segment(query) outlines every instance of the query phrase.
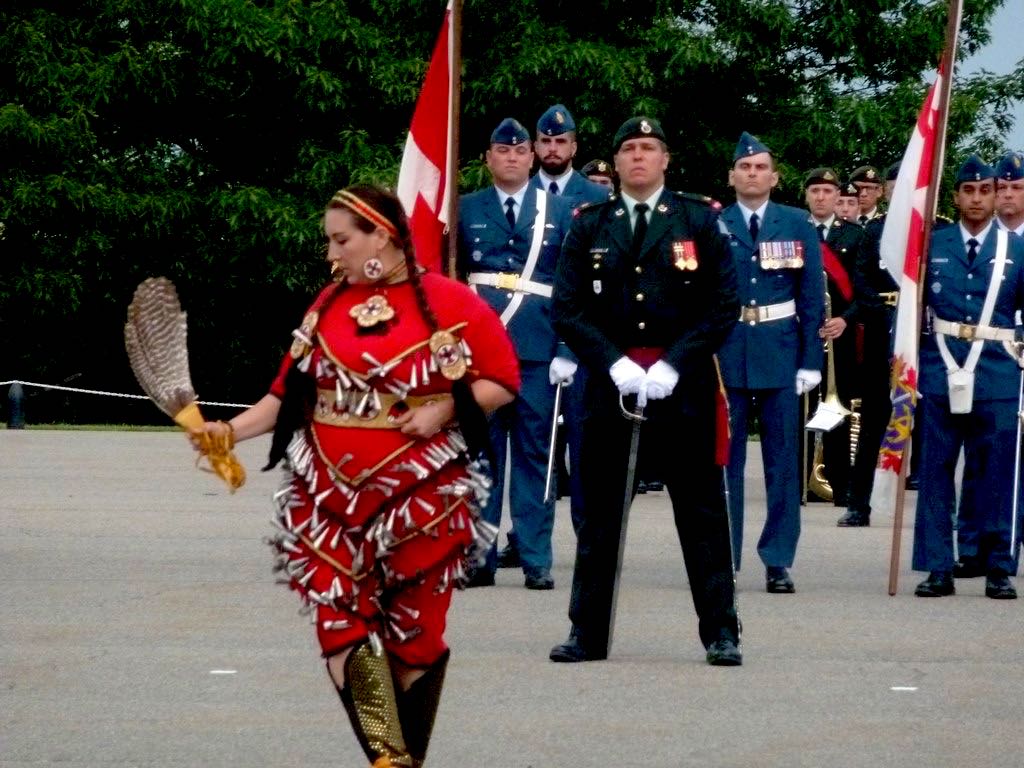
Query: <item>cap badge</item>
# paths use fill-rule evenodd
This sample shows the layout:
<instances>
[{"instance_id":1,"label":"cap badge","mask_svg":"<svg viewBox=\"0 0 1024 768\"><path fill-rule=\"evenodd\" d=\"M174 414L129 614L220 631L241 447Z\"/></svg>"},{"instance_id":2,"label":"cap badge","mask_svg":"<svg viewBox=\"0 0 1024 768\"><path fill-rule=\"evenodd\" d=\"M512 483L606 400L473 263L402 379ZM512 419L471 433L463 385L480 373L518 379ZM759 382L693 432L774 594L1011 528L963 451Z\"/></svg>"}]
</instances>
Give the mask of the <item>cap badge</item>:
<instances>
[{"instance_id":1,"label":"cap badge","mask_svg":"<svg viewBox=\"0 0 1024 768\"><path fill-rule=\"evenodd\" d=\"M823 178L827 181L830 181L834 179L834 177L832 173L828 171L827 171L823 174Z\"/></svg>"},{"instance_id":2,"label":"cap badge","mask_svg":"<svg viewBox=\"0 0 1024 768\"><path fill-rule=\"evenodd\" d=\"M556 122L560 124L564 124L565 120L564 115L559 111L554 112L554 118Z\"/></svg>"},{"instance_id":3,"label":"cap badge","mask_svg":"<svg viewBox=\"0 0 1024 768\"><path fill-rule=\"evenodd\" d=\"M873 169L869 169L865 174L868 179L873 179L877 176L876 175Z\"/></svg>"},{"instance_id":4,"label":"cap badge","mask_svg":"<svg viewBox=\"0 0 1024 768\"><path fill-rule=\"evenodd\" d=\"M640 121L640 131L645 134L649 134L653 131L651 124L645 119Z\"/></svg>"}]
</instances>

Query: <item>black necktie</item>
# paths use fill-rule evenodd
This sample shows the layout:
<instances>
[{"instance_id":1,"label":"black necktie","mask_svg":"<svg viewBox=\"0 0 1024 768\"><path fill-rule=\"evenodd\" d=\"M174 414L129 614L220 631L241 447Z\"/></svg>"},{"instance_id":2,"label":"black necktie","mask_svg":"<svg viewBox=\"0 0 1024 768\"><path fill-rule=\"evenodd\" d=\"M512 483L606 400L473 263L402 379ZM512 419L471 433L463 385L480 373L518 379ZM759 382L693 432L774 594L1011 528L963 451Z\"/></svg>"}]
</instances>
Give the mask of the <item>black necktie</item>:
<instances>
[{"instance_id":1,"label":"black necktie","mask_svg":"<svg viewBox=\"0 0 1024 768\"><path fill-rule=\"evenodd\" d=\"M865 226L869 220L867 216L866 215L863 215L859 216L859 222L861 226Z\"/></svg>"},{"instance_id":2,"label":"black necktie","mask_svg":"<svg viewBox=\"0 0 1024 768\"><path fill-rule=\"evenodd\" d=\"M555 195L559 195L559 189L557 183L553 180L549 185L548 190L550 194Z\"/></svg>"},{"instance_id":3,"label":"black necktie","mask_svg":"<svg viewBox=\"0 0 1024 768\"><path fill-rule=\"evenodd\" d=\"M758 214L754 213L750 216L749 225L749 229L751 240L756 242L759 231L759 219Z\"/></svg>"},{"instance_id":4,"label":"black necktie","mask_svg":"<svg viewBox=\"0 0 1024 768\"><path fill-rule=\"evenodd\" d=\"M636 215L636 220L634 225L633 236L631 247L631 255L635 257L639 256L647 231L647 224L646 213L650 207L645 203L637 203L634 208Z\"/></svg>"},{"instance_id":5,"label":"black necktie","mask_svg":"<svg viewBox=\"0 0 1024 768\"><path fill-rule=\"evenodd\" d=\"M967 241L968 249L967 257L969 264L973 265L973 263L977 255L977 250L979 243L976 239L972 238Z\"/></svg>"},{"instance_id":6,"label":"black necktie","mask_svg":"<svg viewBox=\"0 0 1024 768\"><path fill-rule=\"evenodd\" d=\"M826 225L818 223L817 228L818 234L821 242L825 242L826 238Z\"/></svg>"},{"instance_id":7,"label":"black necktie","mask_svg":"<svg viewBox=\"0 0 1024 768\"><path fill-rule=\"evenodd\" d=\"M514 229L516 220L514 210L515 201L513 197L508 197L505 202L506 210L505 216L511 229Z\"/></svg>"}]
</instances>

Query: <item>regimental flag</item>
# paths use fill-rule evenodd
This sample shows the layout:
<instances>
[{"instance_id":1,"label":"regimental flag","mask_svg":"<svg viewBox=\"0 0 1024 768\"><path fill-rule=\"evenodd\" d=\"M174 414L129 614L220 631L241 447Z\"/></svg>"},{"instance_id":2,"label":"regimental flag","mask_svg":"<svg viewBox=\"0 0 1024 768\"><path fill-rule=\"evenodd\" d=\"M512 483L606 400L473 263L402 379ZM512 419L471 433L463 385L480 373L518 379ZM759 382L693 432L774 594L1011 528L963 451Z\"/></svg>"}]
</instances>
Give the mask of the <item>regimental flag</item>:
<instances>
[{"instance_id":1,"label":"regimental flag","mask_svg":"<svg viewBox=\"0 0 1024 768\"><path fill-rule=\"evenodd\" d=\"M876 476L876 486L886 498L892 496L911 434L917 397L918 359L920 326L919 285L921 265L926 251L925 221L934 217L934 210L925 210L929 186L939 181L932 178L932 167L941 167L941 162L935 163L935 153L943 153L940 122L944 72L940 67L935 81L929 90L903 158L890 202L880 243L880 254L891 275L898 276L900 296L896 314L891 385L892 414L879 454Z\"/></svg>"},{"instance_id":2,"label":"regimental flag","mask_svg":"<svg viewBox=\"0 0 1024 768\"><path fill-rule=\"evenodd\" d=\"M411 231L418 261L431 271L443 272L443 234L449 221L450 197L447 180L451 145L451 107L453 95L453 39L452 6L449 2L421 92L418 98L406 142L398 180L397 194L410 220Z\"/></svg>"}]
</instances>

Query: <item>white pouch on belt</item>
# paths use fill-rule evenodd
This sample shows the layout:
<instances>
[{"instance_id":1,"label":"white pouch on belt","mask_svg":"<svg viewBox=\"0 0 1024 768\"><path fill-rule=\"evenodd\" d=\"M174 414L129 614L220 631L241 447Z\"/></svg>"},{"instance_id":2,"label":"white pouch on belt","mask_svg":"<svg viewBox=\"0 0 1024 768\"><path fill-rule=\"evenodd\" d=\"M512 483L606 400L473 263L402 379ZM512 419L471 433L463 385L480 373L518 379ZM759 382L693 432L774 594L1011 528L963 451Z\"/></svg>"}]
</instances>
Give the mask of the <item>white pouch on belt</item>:
<instances>
[{"instance_id":1,"label":"white pouch on belt","mask_svg":"<svg viewBox=\"0 0 1024 768\"><path fill-rule=\"evenodd\" d=\"M972 412L975 377L975 370L985 342L981 340L973 341L963 366L958 366L949 350L943 334L938 334L936 340L939 351L947 370L947 381L951 414L964 414ZM989 284L978 325L987 326L990 322L998 292L1001 285L1005 268L1008 241L1006 233L997 229L996 256L994 260L993 272Z\"/></svg>"},{"instance_id":2,"label":"white pouch on belt","mask_svg":"<svg viewBox=\"0 0 1024 768\"><path fill-rule=\"evenodd\" d=\"M972 409L975 377L975 371L959 368L947 372L947 379L950 409L950 414L961 414L970 413Z\"/></svg>"}]
</instances>

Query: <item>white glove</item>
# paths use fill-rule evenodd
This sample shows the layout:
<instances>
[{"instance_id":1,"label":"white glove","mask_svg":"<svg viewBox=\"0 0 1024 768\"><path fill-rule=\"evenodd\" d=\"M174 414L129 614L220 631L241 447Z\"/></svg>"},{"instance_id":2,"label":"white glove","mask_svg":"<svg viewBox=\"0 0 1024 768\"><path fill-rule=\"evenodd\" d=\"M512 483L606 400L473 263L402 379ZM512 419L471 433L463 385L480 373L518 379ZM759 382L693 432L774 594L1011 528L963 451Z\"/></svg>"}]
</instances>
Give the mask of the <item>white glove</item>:
<instances>
[{"instance_id":1,"label":"white glove","mask_svg":"<svg viewBox=\"0 0 1024 768\"><path fill-rule=\"evenodd\" d=\"M820 384L822 377L820 371L815 370L799 369L796 374L795 385L796 393L798 396L809 392Z\"/></svg>"},{"instance_id":2,"label":"white glove","mask_svg":"<svg viewBox=\"0 0 1024 768\"><path fill-rule=\"evenodd\" d=\"M660 359L648 369L643 388L646 400L659 400L668 397L672 392L679 379L679 374L672 366Z\"/></svg>"},{"instance_id":3,"label":"white glove","mask_svg":"<svg viewBox=\"0 0 1024 768\"><path fill-rule=\"evenodd\" d=\"M575 373L578 367L578 364L566 358L557 356L551 360L549 367L549 380L552 385L571 384Z\"/></svg>"},{"instance_id":4,"label":"white glove","mask_svg":"<svg viewBox=\"0 0 1024 768\"><path fill-rule=\"evenodd\" d=\"M638 394L638 403L642 408L646 403L646 395L642 391L642 386L646 377L646 373L643 368L626 356L622 356L610 367L609 372L613 382L621 395ZM643 394L644 402L639 402L641 394Z\"/></svg>"}]
</instances>

